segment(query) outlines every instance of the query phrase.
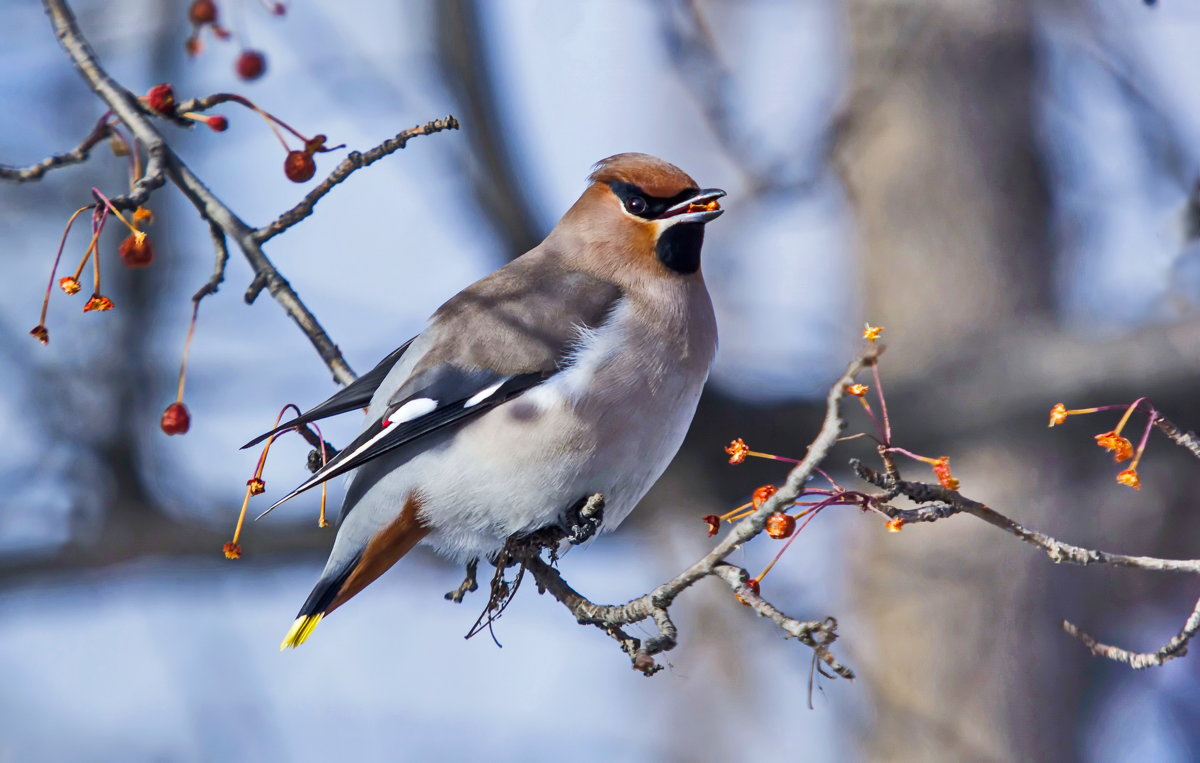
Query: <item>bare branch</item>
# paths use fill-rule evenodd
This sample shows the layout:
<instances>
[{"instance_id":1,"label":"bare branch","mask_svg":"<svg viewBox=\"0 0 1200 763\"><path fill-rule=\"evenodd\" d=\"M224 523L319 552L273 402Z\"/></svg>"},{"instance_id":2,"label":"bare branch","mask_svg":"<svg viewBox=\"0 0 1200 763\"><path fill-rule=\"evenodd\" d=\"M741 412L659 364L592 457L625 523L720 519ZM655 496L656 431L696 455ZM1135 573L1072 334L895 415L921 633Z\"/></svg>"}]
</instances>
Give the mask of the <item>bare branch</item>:
<instances>
[{"instance_id":1,"label":"bare branch","mask_svg":"<svg viewBox=\"0 0 1200 763\"><path fill-rule=\"evenodd\" d=\"M197 295L197 299L213 291L223 278L226 237L233 239L256 274L247 297L249 302L265 287L309 339L338 382L347 383L356 377L336 345L287 281L263 252L258 239L260 232L248 225L214 195L167 144L138 99L109 76L100 65L65 0L42 0L59 41L84 79L145 148L149 157L147 169L130 193L113 199L114 206L129 208L142 204L152 191L169 181L180 189L210 227L222 230L223 236L213 235L218 262L213 277ZM412 136L457 127L453 116L418 128L410 135L403 133L355 160L349 158L296 208L269 226L263 240L275 235L309 214L314 203L354 170L397 150Z\"/></svg>"},{"instance_id":2,"label":"bare branch","mask_svg":"<svg viewBox=\"0 0 1200 763\"><path fill-rule=\"evenodd\" d=\"M449 130L459 129L460 125L455 116L447 115L446 117L404 130L377 146L365 152L351 151L328 177L306 195L304 199L293 208L282 214L276 220L254 232L253 239L260 244L285 231L307 217L311 215L317 202L357 170L366 167L387 156L406 147L407 142L414 137Z\"/></svg>"},{"instance_id":3,"label":"bare branch","mask_svg":"<svg viewBox=\"0 0 1200 763\"><path fill-rule=\"evenodd\" d=\"M827 649L837 637L837 620L803 621L790 617L765 600L748 585L750 575L742 568L730 564L725 560L745 543L761 533L769 516L798 497L808 480L836 443L844 425L839 410L845 388L862 368L876 361L877 348L869 345L831 387L826 399L826 412L822 426L803 460L792 469L782 487L756 510L738 523L713 550L675 577L646 594L620 605L598 605L575 591L552 565L539 556L544 548L552 548L565 536L531 539L510 539L497 564L503 566L511 560L519 563L533 575L541 591L549 593L569 610L580 623L594 625L614 637L630 657L634 668L648 675L662 668L653 659L654 655L674 648L677 642L677 630L669 615L669 609L679 595L705 577L715 577L726 582L740 601L774 622L789 636L814 649L818 658L838 675L853 679L854 673L835 659ZM623 626L653 619L660 633L644 643L624 632ZM594 504L590 499L584 507Z\"/></svg>"},{"instance_id":4,"label":"bare branch","mask_svg":"<svg viewBox=\"0 0 1200 763\"><path fill-rule=\"evenodd\" d=\"M0 179L18 183L40 180L48 171L85 162L90 157L91 149L110 134L106 114L93 129L74 149L61 154L53 155L25 168L0 165Z\"/></svg>"},{"instance_id":5,"label":"bare branch","mask_svg":"<svg viewBox=\"0 0 1200 763\"><path fill-rule=\"evenodd\" d=\"M1124 663L1135 669L1142 669L1153 666L1160 666L1172 659L1186 655L1188 643L1200 629L1200 600L1198 600L1182 629L1163 646L1154 652L1144 653L1131 652L1122 648L1101 643L1069 622L1064 620L1062 626L1066 632L1079 640L1096 656Z\"/></svg>"}]
</instances>

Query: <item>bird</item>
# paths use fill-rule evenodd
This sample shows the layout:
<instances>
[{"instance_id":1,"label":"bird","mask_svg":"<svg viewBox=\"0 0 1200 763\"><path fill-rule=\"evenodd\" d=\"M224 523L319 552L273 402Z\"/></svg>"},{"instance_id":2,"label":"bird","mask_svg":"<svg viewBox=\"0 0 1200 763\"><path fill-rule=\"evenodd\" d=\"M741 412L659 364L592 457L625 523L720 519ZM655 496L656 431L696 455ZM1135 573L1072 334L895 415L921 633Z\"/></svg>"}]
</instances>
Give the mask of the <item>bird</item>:
<instances>
[{"instance_id":1,"label":"bird","mask_svg":"<svg viewBox=\"0 0 1200 763\"><path fill-rule=\"evenodd\" d=\"M420 542L458 562L492 561L509 537L565 524L569 512L595 493L605 497L600 532L615 529L663 473L678 450L691 423L717 349L717 324L700 265L705 226L722 214L723 189L703 188L677 166L644 153L624 153L605 158L592 167L585 190L540 244L458 293L435 311L422 332L399 347L367 373L315 407L246 444L249 448L272 434L366 406L366 423L357 437L274 507L338 475L350 474L331 552L323 571L282 642L281 650L302 644L325 617L369 585Z\"/></svg>"}]
</instances>

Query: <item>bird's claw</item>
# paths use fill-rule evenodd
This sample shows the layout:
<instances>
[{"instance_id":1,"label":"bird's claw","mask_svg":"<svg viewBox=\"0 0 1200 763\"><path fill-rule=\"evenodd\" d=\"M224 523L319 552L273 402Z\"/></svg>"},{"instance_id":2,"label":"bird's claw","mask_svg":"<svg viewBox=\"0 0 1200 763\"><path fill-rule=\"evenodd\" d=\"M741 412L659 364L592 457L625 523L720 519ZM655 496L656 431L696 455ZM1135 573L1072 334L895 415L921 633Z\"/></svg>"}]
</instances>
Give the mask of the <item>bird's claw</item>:
<instances>
[{"instance_id":1,"label":"bird's claw","mask_svg":"<svg viewBox=\"0 0 1200 763\"><path fill-rule=\"evenodd\" d=\"M568 519L570 526L565 538L571 545L579 545L593 538L599 530L603 522L605 500L603 494L598 493L590 496L578 507Z\"/></svg>"}]
</instances>

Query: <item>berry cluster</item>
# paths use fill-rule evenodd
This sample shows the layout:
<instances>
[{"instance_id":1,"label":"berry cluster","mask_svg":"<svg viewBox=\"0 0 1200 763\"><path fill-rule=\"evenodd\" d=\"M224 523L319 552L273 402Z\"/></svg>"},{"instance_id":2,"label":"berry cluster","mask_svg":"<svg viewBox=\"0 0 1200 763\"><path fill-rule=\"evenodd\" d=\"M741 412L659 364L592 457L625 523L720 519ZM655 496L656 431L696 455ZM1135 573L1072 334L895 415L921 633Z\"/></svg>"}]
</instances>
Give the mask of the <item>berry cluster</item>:
<instances>
[{"instance_id":1,"label":"berry cluster","mask_svg":"<svg viewBox=\"0 0 1200 763\"><path fill-rule=\"evenodd\" d=\"M213 0L193 0L188 10L188 18L192 28L192 32L185 42L185 49L189 56L195 56L203 51L202 33L206 29L210 29L217 40L227 41L235 35L220 23L217 3ZM242 50L235 62L234 69L238 76L245 81L252 81L258 79L265 73L267 66L266 57L262 52L242 45ZM263 2L270 14L281 16L286 13L286 6L280 2Z\"/></svg>"},{"instance_id":2,"label":"berry cluster","mask_svg":"<svg viewBox=\"0 0 1200 763\"><path fill-rule=\"evenodd\" d=\"M816 516L826 509L835 506L853 506L865 511L873 511L887 520L886 527L889 532L899 532L904 523L900 517L893 517L878 504L877 498L861 491L845 489L830 475L817 466L812 470L827 482L827 487L806 486L795 499L779 507L766 518L764 528L767 535L774 539L787 541L773 559L761 573L747 582L747 587L757 595L763 579L787 550L798 535ZM855 383L844 388L845 395L858 400L874 424L877 433L853 436L868 436L876 441L881 456L889 460L893 454L905 456L929 465L938 481L946 489L957 490L960 482L952 475L948 456L933 458L919 455L893 444L891 427L877 359L870 363L879 410L878 416L867 399L872 386ZM703 518L710 537L718 533L722 522L736 522L753 514L778 492L775 485L763 485L753 491L750 501L722 515L708 515ZM748 456L795 464L802 463L797 459L754 451L739 437L725 448L730 464L742 464ZM869 344L877 341L883 329L867 324L862 336Z\"/></svg>"}]
</instances>

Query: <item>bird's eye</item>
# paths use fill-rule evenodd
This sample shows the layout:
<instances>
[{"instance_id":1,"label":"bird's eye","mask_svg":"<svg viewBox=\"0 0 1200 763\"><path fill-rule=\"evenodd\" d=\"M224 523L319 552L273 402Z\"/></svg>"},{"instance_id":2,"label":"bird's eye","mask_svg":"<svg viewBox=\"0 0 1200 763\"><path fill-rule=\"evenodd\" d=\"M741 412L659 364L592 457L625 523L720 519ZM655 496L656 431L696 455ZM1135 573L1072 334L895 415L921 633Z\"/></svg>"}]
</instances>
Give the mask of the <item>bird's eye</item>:
<instances>
[{"instance_id":1,"label":"bird's eye","mask_svg":"<svg viewBox=\"0 0 1200 763\"><path fill-rule=\"evenodd\" d=\"M635 215L639 215L643 213L647 210L648 205L645 199L640 196L634 195L629 197L626 202L626 206L629 211Z\"/></svg>"}]
</instances>

